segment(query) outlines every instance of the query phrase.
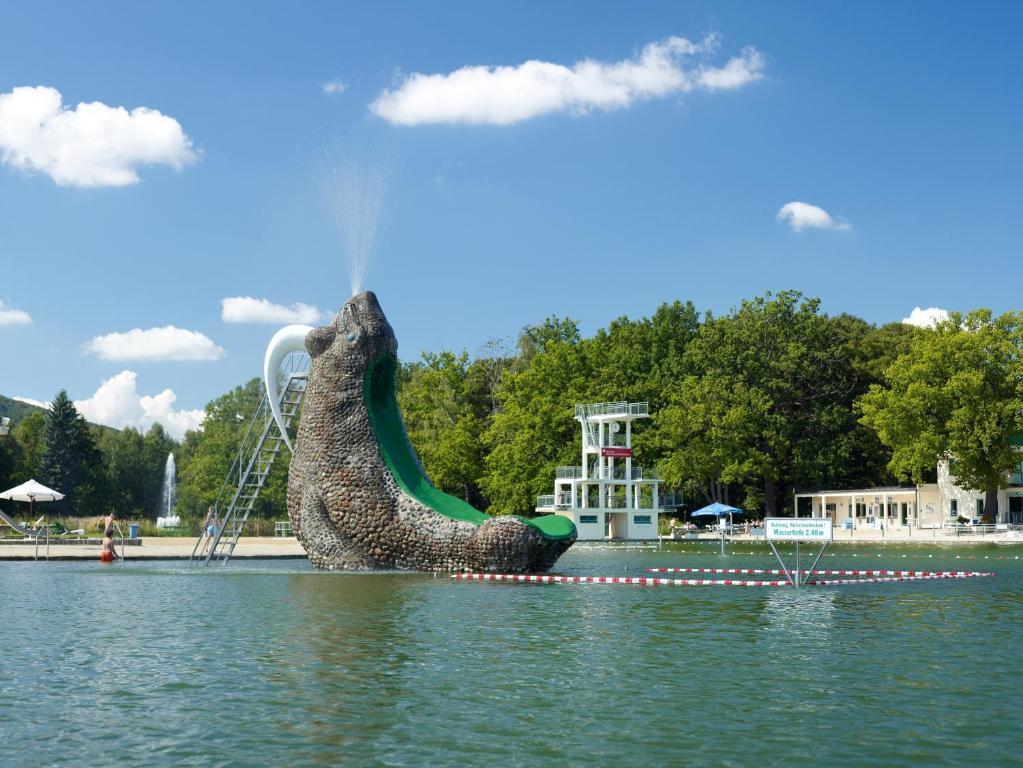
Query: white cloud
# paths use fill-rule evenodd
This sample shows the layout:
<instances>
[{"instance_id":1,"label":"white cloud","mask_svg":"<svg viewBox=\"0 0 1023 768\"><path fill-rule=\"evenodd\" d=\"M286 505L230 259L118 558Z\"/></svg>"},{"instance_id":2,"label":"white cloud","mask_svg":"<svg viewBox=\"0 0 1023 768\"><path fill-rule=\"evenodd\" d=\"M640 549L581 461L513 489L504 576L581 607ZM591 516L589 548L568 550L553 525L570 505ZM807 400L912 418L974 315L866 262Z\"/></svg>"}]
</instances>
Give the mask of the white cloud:
<instances>
[{"instance_id":1,"label":"white cloud","mask_svg":"<svg viewBox=\"0 0 1023 768\"><path fill-rule=\"evenodd\" d=\"M247 297L229 297L222 300L222 321L230 323L264 323L287 324L313 324L329 317L329 313L322 312L315 307L300 302L289 306L275 304L266 299Z\"/></svg>"},{"instance_id":2,"label":"white cloud","mask_svg":"<svg viewBox=\"0 0 1023 768\"><path fill-rule=\"evenodd\" d=\"M852 225L840 218L833 217L825 210L817 206L806 203L796 201L787 203L780 208L776 216L779 222L787 223L794 232L800 232L805 228L824 229L831 229L847 231L852 229Z\"/></svg>"},{"instance_id":3,"label":"white cloud","mask_svg":"<svg viewBox=\"0 0 1023 768\"><path fill-rule=\"evenodd\" d=\"M220 359L225 351L204 334L170 326L144 330L137 328L124 333L112 333L95 337L84 345L84 351L112 361L211 361Z\"/></svg>"},{"instance_id":4,"label":"white cloud","mask_svg":"<svg viewBox=\"0 0 1023 768\"><path fill-rule=\"evenodd\" d=\"M12 308L0 299L0 326L22 324L28 324L32 322L31 316L27 312Z\"/></svg>"},{"instance_id":5,"label":"white cloud","mask_svg":"<svg viewBox=\"0 0 1023 768\"><path fill-rule=\"evenodd\" d=\"M129 111L122 107L111 107L99 102L79 103L73 110L63 106L61 93L52 87L17 87L0 95L0 160L7 165L27 172L38 171L47 174L60 186L98 187L131 185L139 182L138 167L148 165L166 165L179 170L198 157L192 143L176 120L153 109L139 107Z\"/></svg>"},{"instance_id":6,"label":"white cloud","mask_svg":"<svg viewBox=\"0 0 1023 768\"><path fill-rule=\"evenodd\" d=\"M41 401L26 397L13 396L11 399L31 405L48 410L50 407L50 403Z\"/></svg>"},{"instance_id":7,"label":"white cloud","mask_svg":"<svg viewBox=\"0 0 1023 768\"><path fill-rule=\"evenodd\" d=\"M133 427L145 431L155 423L160 423L169 434L176 439L182 439L186 431L198 429L202 424L205 414L203 410L175 410L173 406L178 396L169 388L153 396L139 395L137 389L137 374L128 369L108 379L103 381L91 398L74 401L75 407L88 421L116 428Z\"/></svg>"},{"instance_id":8,"label":"white cloud","mask_svg":"<svg viewBox=\"0 0 1023 768\"><path fill-rule=\"evenodd\" d=\"M760 79L765 63L764 57L754 47L748 47L742 50L741 56L730 59L722 68L706 68L700 71L698 79L699 85L709 90L729 90L738 88Z\"/></svg>"},{"instance_id":9,"label":"white cloud","mask_svg":"<svg viewBox=\"0 0 1023 768\"><path fill-rule=\"evenodd\" d=\"M933 327L938 323L949 319L949 312L944 309L933 307L924 309L918 306L912 310L909 316L902 319L901 323L921 327L929 328Z\"/></svg>"},{"instance_id":10,"label":"white cloud","mask_svg":"<svg viewBox=\"0 0 1023 768\"><path fill-rule=\"evenodd\" d=\"M341 80L336 78L322 84L322 90L325 95L339 95L345 92L348 86Z\"/></svg>"},{"instance_id":11,"label":"white cloud","mask_svg":"<svg viewBox=\"0 0 1023 768\"><path fill-rule=\"evenodd\" d=\"M399 87L381 92L369 107L373 113L393 124L409 126L430 123L453 123L507 125L563 110L583 114L594 109L609 110L629 107L633 102L701 89L713 91L737 88L762 77L764 57L750 46L718 68L708 61L719 45L717 35L710 35L698 44L677 36L647 45L636 57L609 63L586 59L569 66L532 59L516 66L467 66L446 74L410 74Z\"/></svg>"}]
</instances>

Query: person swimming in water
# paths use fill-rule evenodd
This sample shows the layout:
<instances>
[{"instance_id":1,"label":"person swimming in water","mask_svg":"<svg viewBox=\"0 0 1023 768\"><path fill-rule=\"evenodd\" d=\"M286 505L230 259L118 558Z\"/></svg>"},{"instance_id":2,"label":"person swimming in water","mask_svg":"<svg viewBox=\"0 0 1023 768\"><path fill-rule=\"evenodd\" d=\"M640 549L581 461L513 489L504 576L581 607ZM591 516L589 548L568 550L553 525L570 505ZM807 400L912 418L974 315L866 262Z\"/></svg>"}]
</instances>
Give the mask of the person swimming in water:
<instances>
[{"instance_id":1,"label":"person swimming in water","mask_svg":"<svg viewBox=\"0 0 1023 768\"><path fill-rule=\"evenodd\" d=\"M120 558L116 551L113 538L115 530L115 523L117 516L116 512L112 512L103 519L103 540L100 557L101 561L106 562L112 562Z\"/></svg>"}]
</instances>

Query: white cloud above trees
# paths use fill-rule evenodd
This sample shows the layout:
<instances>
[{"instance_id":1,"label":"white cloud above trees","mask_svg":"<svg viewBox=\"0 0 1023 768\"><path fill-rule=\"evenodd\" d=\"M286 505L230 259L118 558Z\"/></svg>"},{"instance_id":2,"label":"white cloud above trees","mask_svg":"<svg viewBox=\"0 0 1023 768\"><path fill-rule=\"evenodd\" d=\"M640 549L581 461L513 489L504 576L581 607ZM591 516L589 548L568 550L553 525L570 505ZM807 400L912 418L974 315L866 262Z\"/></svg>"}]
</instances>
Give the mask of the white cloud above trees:
<instances>
[{"instance_id":1,"label":"white cloud above trees","mask_svg":"<svg viewBox=\"0 0 1023 768\"><path fill-rule=\"evenodd\" d=\"M266 299L249 297L231 297L222 299L221 317L224 322L231 323L311 324L317 323L330 315L315 307L304 303L298 303L287 306L274 303Z\"/></svg>"},{"instance_id":2,"label":"white cloud above trees","mask_svg":"<svg viewBox=\"0 0 1023 768\"><path fill-rule=\"evenodd\" d=\"M335 96L344 93L348 87L346 83L339 79L335 78L322 84L322 90L325 95Z\"/></svg>"},{"instance_id":3,"label":"white cloud above trees","mask_svg":"<svg viewBox=\"0 0 1023 768\"><path fill-rule=\"evenodd\" d=\"M22 171L46 173L59 186L88 187L117 187L139 183L139 167L157 165L180 169L197 159L198 153L178 121L154 109L140 106L129 111L123 107L112 107L100 102L80 103L73 109L64 106L61 93L51 86L15 87L10 92L0 93L0 162Z\"/></svg>"},{"instance_id":4,"label":"white cloud above trees","mask_svg":"<svg viewBox=\"0 0 1023 768\"><path fill-rule=\"evenodd\" d=\"M937 323L945 321L949 318L949 312L944 309L936 307L930 307L925 309L917 306L911 312L908 316L903 318L901 323L926 328L934 327Z\"/></svg>"},{"instance_id":5,"label":"white cloud above trees","mask_svg":"<svg viewBox=\"0 0 1023 768\"><path fill-rule=\"evenodd\" d=\"M200 428L205 416L204 410L178 410L173 407L178 396L169 388L153 396L139 395L137 385L137 373L125 370L104 381L90 398L74 401L74 405L84 418L91 422L117 428L133 427L145 431L155 423L160 423L173 438L181 441L186 431Z\"/></svg>"},{"instance_id":6,"label":"white cloud above trees","mask_svg":"<svg viewBox=\"0 0 1023 768\"><path fill-rule=\"evenodd\" d=\"M847 231L852 229L852 225L840 217L834 217L822 208L804 202L794 201L783 205L779 210L776 217L778 221L787 224L793 231L798 233L805 229L827 229Z\"/></svg>"},{"instance_id":7,"label":"white cloud above trees","mask_svg":"<svg viewBox=\"0 0 1023 768\"><path fill-rule=\"evenodd\" d=\"M202 333L170 326L144 330L139 328L122 333L118 332L97 336L85 344L84 351L88 354L94 354L105 360L116 361L215 361L224 356L224 350Z\"/></svg>"},{"instance_id":8,"label":"white cloud above trees","mask_svg":"<svg viewBox=\"0 0 1023 768\"><path fill-rule=\"evenodd\" d=\"M513 66L466 66L448 73L432 74L412 73L397 87L382 91L370 105L370 111L392 124L408 126L442 123L508 125L556 112L583 114L591 111L623 109L639 101L699 90L709 91L732 90L762 78L765 60L761 52L749 46L720 66L711 62L720 47L718 35L709 35L697 43L676 35L647 45L636 56L613 63L586 58L570 66L551 62L532 60Z\"/></svg>"}]
</instances>

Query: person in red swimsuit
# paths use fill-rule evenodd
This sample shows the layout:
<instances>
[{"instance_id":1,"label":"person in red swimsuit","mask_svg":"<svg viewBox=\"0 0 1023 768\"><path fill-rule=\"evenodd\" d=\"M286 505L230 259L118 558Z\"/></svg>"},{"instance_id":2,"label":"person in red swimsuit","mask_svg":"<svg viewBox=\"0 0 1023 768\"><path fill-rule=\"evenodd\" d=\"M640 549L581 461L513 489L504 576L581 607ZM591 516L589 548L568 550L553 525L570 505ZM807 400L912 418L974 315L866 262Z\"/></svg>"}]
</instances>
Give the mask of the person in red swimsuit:
<instances>
[{"instance_id":1,"label":"person in red swimsuit","mask_svg":"<svg viewBox=\"0 0 1023 768\"><path fill-rule=\"evenodd\" d=\"M113 512L103 519L103 540L100 558L102 562L113 562L119 558L115 548L113 539L114 531L114 525L117 518L117 514Z\"/></svg>"}]
</instances>

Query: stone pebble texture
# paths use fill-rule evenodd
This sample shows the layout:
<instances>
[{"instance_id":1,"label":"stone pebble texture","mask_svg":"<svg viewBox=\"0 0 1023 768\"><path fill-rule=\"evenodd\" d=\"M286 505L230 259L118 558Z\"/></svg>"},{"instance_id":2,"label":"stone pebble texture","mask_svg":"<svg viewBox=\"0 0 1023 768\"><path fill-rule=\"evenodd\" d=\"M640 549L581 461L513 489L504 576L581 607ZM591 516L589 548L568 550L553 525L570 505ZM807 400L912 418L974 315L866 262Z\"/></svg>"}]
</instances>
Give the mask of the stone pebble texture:
<instances>
[{"instance_id":1,"label":"stone pebble texture","mask_svg":"<svg viewBox=\"0 0 1023 768\"><path fill-rule=\"evenodd\" d=\"M549 540L535 528L514 517L493 517L481 525L446 518L405 493L390 474L374 433L364 397L364 381L370 364L384 354L397 355L397 340L373 292L363 292L352 297L329 325L315 329L305 339L312 362L288 481L288 513L296 535L315 567L334 570L401 570L527 573L547 571L575 540Z\"/></svg>"}]
</instances>

